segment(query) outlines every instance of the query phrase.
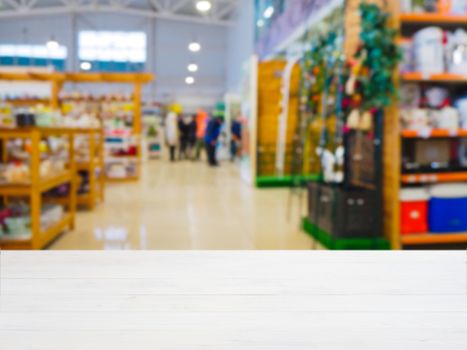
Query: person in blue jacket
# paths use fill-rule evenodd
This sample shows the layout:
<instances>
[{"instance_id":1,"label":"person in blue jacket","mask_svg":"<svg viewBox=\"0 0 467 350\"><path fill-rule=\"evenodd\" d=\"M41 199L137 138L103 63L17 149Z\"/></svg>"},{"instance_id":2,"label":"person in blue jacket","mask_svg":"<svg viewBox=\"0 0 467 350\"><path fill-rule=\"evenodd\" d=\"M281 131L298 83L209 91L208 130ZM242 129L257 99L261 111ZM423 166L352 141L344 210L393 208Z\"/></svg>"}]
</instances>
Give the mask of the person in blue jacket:
<instances>
[{"instance_id":1,"label":"person in blue jacket","mask_svg":"<svg viewBox=\"0 0 467 350\"><path fill-rule=\"evenodd\" d=\"M210 166L218 166L216 155L216 148L217 144L220 134L223 121L222 117L213 117L209 122L206 129L205 140L206 149L208 157L208 162Z\"/></svg>"},{"instance_id":2,"label":"person in blue jacket","mask_svg":"<svg viewBox=\"0 0 467 350\"><path fill-rule=\"evenodd\" d=\"M239 154L239 150L241 145L242 137L242 125L239 117L232 122L231 129L231 148L230 146L231 160L232 162L236 160Z\"/></svg>"}]
</instances>

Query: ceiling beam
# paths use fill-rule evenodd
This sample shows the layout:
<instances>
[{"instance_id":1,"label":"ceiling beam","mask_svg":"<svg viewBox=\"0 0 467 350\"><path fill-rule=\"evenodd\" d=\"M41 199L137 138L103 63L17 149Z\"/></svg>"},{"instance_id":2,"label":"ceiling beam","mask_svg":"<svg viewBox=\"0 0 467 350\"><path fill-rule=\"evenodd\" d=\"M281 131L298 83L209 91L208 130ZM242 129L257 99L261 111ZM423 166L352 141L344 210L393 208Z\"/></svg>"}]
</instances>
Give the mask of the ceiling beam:
<instances>
[{"instance_id":1,"label":"ceiling beam","mask_svg":"<svg viewBox=\"0 0 467 350\"><path fill-rule=\"evenodd\" d=\"M179 10L185 5L190 2L192 2L192 0L178 0L175 4L170 7L170 11L175 12Z\"/></svg>"},{"instance_id":2,"label":"ceiling beam","mask_svg":"<svg viewBox=\"0 0 467 350\"><path fill-rule=\"evenodd\" d=\"M0 18L5 19L37 16L60 15L74 13L91 13L95 12L104 13L110 13L139 16L150 18L158 18L179 21L222 26L230 26L232 22L215 18L202 17L185 15L165 11L159 12L152 10L147 10L132 8L124 8L120 6L104 5L97 7L93 5L83 5L75 3L75 6L71 7L60 6L48 7L32 8L28 11L20 10L6 10L0 11ZM6 0L10 2L14 0Z\"/></svg>"},{"instance_id":3,"label":"ceiling beam","mask_svg":"<svg viewBox=\"0 0 467 350\"><path fill-rule=\"evenodd\" d=\"M215 14L218 20L219 19L220 20L226 16L232 13L236 8L238 4L237 1L229 1L231 2L227 3L220 8L218 8L216 14Z\"/></svg>"},{"instance_id":4,"label":"ceiling beam","mask_svg":"<svg viewBox=\"0 0 467 350\"><path fill-rule=\"evenodd\" d=\"M165 8L164 6L165 4L159 0L148 0L148 2L152 9L159 12L163 12Z\"/></svg>"}]
</instances>

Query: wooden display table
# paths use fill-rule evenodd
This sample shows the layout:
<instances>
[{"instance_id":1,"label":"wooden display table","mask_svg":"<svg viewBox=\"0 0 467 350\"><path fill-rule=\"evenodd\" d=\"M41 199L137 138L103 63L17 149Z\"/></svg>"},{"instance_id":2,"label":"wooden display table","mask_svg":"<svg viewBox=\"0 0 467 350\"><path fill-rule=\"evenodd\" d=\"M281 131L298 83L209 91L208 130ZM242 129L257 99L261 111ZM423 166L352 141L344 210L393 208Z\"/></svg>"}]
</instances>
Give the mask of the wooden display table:
<instances>
[{"instance_id":1,"label":"wooden display table","mask_svg":"<svg viewBox=\"0 0 467 350\"><path fill-rule=\"evenodd\" d=\"M59 350L67 349L112 350L194 349L211 350L341 350L392 350L397 349L428 350L441 349L459 350L467 348L466 252L321 252L14 252L1 252L0 336L2 350L38 349Z\"/></svg>"}]
</instances>

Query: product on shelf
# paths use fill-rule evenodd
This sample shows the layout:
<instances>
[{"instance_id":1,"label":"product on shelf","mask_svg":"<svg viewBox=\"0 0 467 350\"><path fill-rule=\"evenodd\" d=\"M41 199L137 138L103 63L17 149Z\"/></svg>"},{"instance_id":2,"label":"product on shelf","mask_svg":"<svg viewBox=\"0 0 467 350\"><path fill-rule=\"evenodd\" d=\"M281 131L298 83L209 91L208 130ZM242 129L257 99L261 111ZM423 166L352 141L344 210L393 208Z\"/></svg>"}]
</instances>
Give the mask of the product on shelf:
<instances>
[{"instance_id":1,"label":"product on shelf","mask_svg":"<svg viewBox=\"0 0 467 350\"><path fill-rule=\"evenodd\" d=\"M165 115L162 105L156 104L151 105L146 105L143 109L143 133L144 137L143 140L145 144L147 155L150 159L151 158L161 157L164 140L163 125L163 120L162 115ZM145 153L143 150L143 154Z\"/></svg>"},{"instance_id":2,"label":"product on shelf","mask_svg":"<svg viewBox=\"0 0 467 350\"><path fill-rule=\"evenodd\" d=\"M61 113L43 105L39 104L31 107L23 108L25 107L17 108L13 107L8 109L0 109L0 127L7 128L23 127L24 128L37 126L38 127L58 127L81 128L100 128L101 124L96 114L87 112L87 109L83 110L71 110L64 114Z\"/></svg>"},{"instance_id":3,"label":"product on shelf","mask_svg":"<svg viewBox=\"0 0 467 350\"><path fill-rule=\"evenodd\" d=\"M423 234L428 232L428 209L430 196L426 188L422 187L423 188L410 188L402 189L400 194L401 208L401 226L400 230L402 235L409 234Z\"/></svg>"},{"instance_id":4,"label":"product on shelf","mask_svg":"<svg viewBox=\"0 0 467 350\"><path fill-rule=\"evenodd\" d=\"M467 75L467 32L463 29L457 29L453 32L445 30L439 27L428 27L419 30L411 39L404 39L400 44L403 54L403 60L400 68L403 73L416 72L421 73L423 77L427 77L444 74Z\"/></svg>"},{"instance_id":5,"label":"product on shelf","mask_svg":"<svg viewBox=\"0 0 467 350\"><path fill-rule=\"evenodd\" d=\"M464 15L467 10L467 5L465 0L400 0L401 8L402 13L435 13L447 15Z\"/></svg>"},{"instance_id":6,"label":"product on shelf","mask_svg":"<svg viewBox=\"0 0 467 350\"><path fill-rule=\"evenodd\" d=\"M437 27L431 27L420 30L413 38L414 64L415 70L425 75L432 74L440 74L445 71L444 56L444 48L443 41L444 35L442 29Z\"/></svg>"},{"instance_id":7,"label":"product on shelf","mask_svg":"<svg viewBox=\"0 0 467 350\"><path fill-rule=\"evenodd\" d=\"M29 205L23 202L17 202L19 203L14 203L0 209L0 240L20 237L25 239L31 236L31 226L30 209ZM45 205L41 211L40 222L42 230L46 230L59 222L64 217L64 210L62 206L56 205Z\"/></svg>"},{"instance_id":8,"label":"product on shelf","mask_svg":"<svg viewBox=\"0 0 467 350\"><path fill-rule=\"evenodd\" d=\"M63 217L65 212L63 207L59 205L46 205L42 208L41 219L41 226L42 230L45 230L53 226L59 222Z\"/></svg>"},{"instance_id":9,"label":"product on shelf","mask_svg":"<svg viewBox=\"0 0 467 350\"><path fill-rule=\"evenodd\" d=\"M11 163L5 164L0 165L0 183L7 184L9 183L14 184L29 183L31 180L30 168L28 164L16 161ZM60 160L53 161L47 160L41 161L39 172L41 178L47 178L62 172L65 170L65 164Z\"/></svg>"},{"instance_id":10,"label":"product on shelf","mask_svg":"<svg viewBox=\"0 0 467 350\"><path fill-rule=\"evenodd\" d=\"M451 184L433 185L430 189L430 195L431 197L429 211L429 221L430 231L433 233L444 233L467 232L467 183L457 183Z\"/></svg>"}]
</instances>

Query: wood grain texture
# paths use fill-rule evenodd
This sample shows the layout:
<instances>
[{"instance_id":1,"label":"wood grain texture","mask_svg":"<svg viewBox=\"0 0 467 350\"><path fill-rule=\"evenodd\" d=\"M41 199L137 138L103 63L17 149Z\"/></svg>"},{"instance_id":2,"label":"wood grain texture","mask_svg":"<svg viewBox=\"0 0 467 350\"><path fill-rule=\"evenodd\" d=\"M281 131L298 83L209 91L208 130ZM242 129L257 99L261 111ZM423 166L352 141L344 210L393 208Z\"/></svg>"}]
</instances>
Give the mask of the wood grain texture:
<instances>
[{"instance_id":1,"label":"wood grain texture","mask_svg":"<svg viewBox=\"0 0 467 350\"><path fill-rule=\"evenodd\" d=\"M467 274L465 252L367 252L363 253L343 252L121 252L2 252L0 256L0 346L1 350L60 349L268 349L438 349L463 350L467 348Z\"/></svg>"}]
</instances>

